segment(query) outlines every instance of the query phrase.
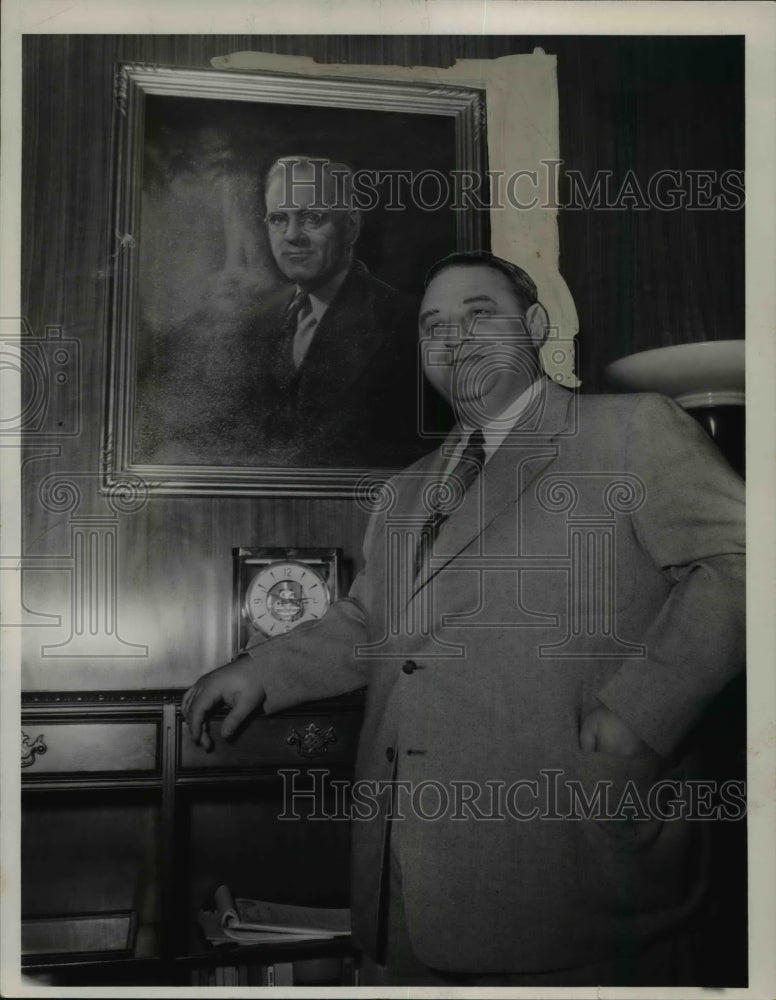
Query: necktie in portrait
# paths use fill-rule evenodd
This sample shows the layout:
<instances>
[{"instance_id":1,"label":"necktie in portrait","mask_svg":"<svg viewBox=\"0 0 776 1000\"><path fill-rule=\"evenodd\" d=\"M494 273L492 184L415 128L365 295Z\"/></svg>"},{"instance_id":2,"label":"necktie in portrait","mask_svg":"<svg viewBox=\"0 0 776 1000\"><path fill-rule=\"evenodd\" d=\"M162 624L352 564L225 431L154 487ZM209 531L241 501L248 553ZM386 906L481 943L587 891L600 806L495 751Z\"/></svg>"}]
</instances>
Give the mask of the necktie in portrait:
<instances>
[{"instance_id":1,"label":"necktie in portrait","mask_svg":"<svg viewBox=\"0 0 776 1000\"><path fill-rule=\"evenodd\" d=\"M287 387L295 378L299 364L296 360L297 351L296 340L298 332L308 318L312 316L312 308L309 295L302 290L298 290L289 305L283 317L277 349L273 360L272 369L276 382L283 388Z\"/></svg>"},{"instance_id":2,"label":"necktie in portrait","mask_svg":"<svg viewBox=\"0 0 776 1000\"><path fill-rule=\"evenodd\" d=\"M318 322L308 295L306 297L297 315L296 329L293 337L292 356L294 367L298 370L301 366L312 341Z\"/></svg>"}]
</instances>

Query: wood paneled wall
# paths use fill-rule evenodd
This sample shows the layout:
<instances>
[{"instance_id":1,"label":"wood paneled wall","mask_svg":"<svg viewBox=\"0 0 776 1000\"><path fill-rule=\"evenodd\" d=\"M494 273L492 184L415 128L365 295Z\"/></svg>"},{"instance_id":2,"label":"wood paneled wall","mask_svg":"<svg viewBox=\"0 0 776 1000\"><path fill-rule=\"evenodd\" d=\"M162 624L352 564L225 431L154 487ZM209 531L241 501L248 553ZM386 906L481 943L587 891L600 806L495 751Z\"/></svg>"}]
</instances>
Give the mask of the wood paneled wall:
<instances>
[{"instance_id":1,"label":"wood paneled wall","mask_svg":"<svg viewBox=\"0 0 776 1000\"><path fill-rule=\"evenodd\" d=\"M184 685L229 656L230 550L234 545L338 545L356 562L366 519L348 500L154 499L139 512L118 517L118 633L123 641L148 646L147 651L126 645L127 657L60 657L49 647L68 638L71 608L73 511L46 508L39 496L48 476L77 483L83 496L77 515L106 516L97 481L105 377L108 280L114 246L110 226L110 143L114 65L121 60L207 68L212 56L247 49L312 56L322 61L449 65L455 58L489 58L541 47L558 56L562 156L566 166L592 179L596 170L610 170L620 179L631 168L643 182L656 169L730 170L743 168L743 43L736 39L629 39L607 38L228 36L28 36L24 48L23 241L23 310L36 337L55 326L80 343L80 423L78 435L61 439L30 436L25 460L24 587L26 610L24 687L37 689ZM561 268L575 298L580 316L581 372L585 392L601 388L601 366L616 356L673 342L743 336L743 212L589 211L560 212Z\"/></svg>"}]
</instances>

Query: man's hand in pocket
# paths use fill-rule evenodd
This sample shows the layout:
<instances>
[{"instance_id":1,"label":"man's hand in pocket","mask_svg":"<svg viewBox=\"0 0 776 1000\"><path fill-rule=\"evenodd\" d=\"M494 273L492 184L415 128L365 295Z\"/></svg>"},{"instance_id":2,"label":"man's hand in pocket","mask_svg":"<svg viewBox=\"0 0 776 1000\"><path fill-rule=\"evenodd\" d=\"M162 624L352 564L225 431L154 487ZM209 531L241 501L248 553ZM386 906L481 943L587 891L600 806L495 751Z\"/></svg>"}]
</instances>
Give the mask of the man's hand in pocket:
<instances>
[{"instance_id":1,"label":"man's hand in pocket","mask_svg":"<svg viewBox=\"0 0 776 1000\"><path fill-rule=\"evenodd\" d=\"M595 751L624 756L632 756L655 753L649 745L642 740L613 712L605 706L601 705L594 709L583 719L580 729L580 748L591 752Z\"/></svg>"}]
</instances>

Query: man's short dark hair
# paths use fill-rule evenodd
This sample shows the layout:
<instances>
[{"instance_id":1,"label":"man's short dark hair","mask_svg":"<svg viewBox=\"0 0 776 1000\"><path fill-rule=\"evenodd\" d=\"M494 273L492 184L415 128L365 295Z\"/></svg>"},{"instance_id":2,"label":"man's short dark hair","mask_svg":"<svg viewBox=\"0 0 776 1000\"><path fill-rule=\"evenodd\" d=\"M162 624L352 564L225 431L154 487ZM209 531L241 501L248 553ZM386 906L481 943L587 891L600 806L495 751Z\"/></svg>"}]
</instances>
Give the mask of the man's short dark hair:
<instances>
[{"instance_id":1,"label":"man's short dark hair","mask_svg":"<svg viewBox=\"0 0 776 1000\"><path fill-rule=\"evenodd\" d=\"M427 287L433 278L442 271L452 266L470 266L474 265L487 266L504 274L511 282L522 308L526 310L538 301L537 289L533 280L522 268L487 251L469 251L453 253L434 264L426 274L424 287Z\"/></svg>"}]
</instances>

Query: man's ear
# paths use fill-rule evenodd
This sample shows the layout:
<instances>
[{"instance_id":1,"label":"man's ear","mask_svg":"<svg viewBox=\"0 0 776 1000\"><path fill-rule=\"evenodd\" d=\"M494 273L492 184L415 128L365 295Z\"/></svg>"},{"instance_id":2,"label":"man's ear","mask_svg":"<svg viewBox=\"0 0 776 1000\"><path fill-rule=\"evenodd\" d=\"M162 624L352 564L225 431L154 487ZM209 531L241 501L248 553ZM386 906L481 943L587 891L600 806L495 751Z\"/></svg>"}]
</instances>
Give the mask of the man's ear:
<instances>
[{"instance_id":1,"label":"man's ear","mask_svg":"<svg viewBox=\"0 0 776 1000\"><path fill-rule=\"evenodd\" d=\"M549 317L546 310L540 302L536 302L529 307L525 315L525 324L532 341L536 349L539 350L546 339L549 332Z\"/></svg>"}]
</instances>

